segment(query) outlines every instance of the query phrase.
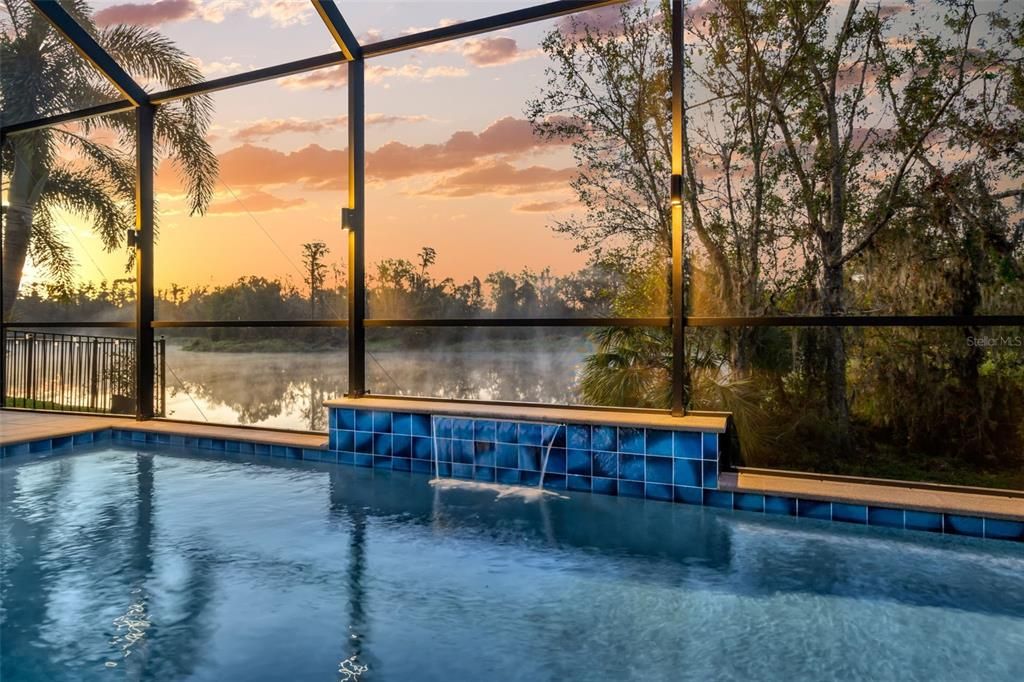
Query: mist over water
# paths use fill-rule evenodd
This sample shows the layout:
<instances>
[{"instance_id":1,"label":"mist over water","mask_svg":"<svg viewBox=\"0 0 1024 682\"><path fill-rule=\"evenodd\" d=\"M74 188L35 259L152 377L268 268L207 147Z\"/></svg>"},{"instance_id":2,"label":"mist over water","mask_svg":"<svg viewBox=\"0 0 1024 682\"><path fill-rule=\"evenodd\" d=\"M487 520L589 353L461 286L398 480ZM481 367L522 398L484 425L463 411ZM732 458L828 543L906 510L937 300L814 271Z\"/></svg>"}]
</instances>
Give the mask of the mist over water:
<instances>
[{"instance_id":1,"label":"mist over water","mask_svg":"<svg viewBox=\"0 0 1024 682\"><path fill-rule=\"evenodd\" d=\"M175 419L320 431L326 430L326 412L321 402L343 395L347 387L348 364L344 350L289 352L205 352L184 350L178 343L167 344L167 416ZM577 371L588 350L579 344L554 343L550 340L537 339L517 342L514 346L477 343L474 347L415 349L371 348L366 359L367 384L371 393L428 396L462 399L501 400L552 403L572 403L580 401L576 394Z\"/></svg>"}]
</instances>

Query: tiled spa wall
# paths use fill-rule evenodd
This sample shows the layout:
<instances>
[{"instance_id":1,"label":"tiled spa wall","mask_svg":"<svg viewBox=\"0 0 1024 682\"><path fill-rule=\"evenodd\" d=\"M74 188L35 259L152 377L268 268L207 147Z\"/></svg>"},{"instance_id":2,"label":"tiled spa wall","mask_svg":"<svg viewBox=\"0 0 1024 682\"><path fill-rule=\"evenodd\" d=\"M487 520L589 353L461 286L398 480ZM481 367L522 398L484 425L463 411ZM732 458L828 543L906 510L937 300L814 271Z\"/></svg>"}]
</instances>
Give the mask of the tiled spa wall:
<instances>
[{"instance_id":1,"label":"tiled spa wall","mask_svg":"<svg viewBox=\"0 0 1024 682\"><path fill-rule=\"evenodd\" d=\"M454 417L346 408L330 408L329 449L336 454L337 462L369 467L434 474L433 427L436 427L439 476L508 484L537 485L540 481L544 452L551 446L544 477L544 488L579 491L701 504L710 503L719 485L719 434L649 428L570 424L543 424L536 422Z\"/></svg>"}]
</instances>

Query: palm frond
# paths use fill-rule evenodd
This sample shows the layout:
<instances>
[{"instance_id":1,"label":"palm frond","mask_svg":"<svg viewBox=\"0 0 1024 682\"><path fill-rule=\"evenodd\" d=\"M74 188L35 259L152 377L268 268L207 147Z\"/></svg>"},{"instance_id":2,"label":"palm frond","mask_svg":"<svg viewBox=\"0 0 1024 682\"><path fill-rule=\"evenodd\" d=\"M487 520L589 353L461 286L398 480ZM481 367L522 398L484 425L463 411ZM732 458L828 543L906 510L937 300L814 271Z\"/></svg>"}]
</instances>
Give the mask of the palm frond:
<instances>
[{"instance_id":1,"label":"palm frond","mask_svg":"<svg viewBox=\"0 0 1024 682\"><path fill-rule=\"evenodd\" d=\"M126 229L132 225L132 217L124 202L118 202L116 193L102 175L92 168L76 169L65 166L58 166L50 170L49 179L40 197L38 207L48 210L59 208L88 219L92 227L100 236L106 249L111 252L122 245Z\"/></svg>"},{"instance_id":2,"label":"palm frond","mask_svg":"<svg viewBox=\"0 0 1024 682\"><path fill-rule=\"evenodd\" d=\"M38 208L33 216L32 237L29 248L29 254L33 264L43 269L57 289L65 293L73 287L76 262L71 248L57 231L53 222L51 213L44 208Z\"/></svg>"}]
</instances>

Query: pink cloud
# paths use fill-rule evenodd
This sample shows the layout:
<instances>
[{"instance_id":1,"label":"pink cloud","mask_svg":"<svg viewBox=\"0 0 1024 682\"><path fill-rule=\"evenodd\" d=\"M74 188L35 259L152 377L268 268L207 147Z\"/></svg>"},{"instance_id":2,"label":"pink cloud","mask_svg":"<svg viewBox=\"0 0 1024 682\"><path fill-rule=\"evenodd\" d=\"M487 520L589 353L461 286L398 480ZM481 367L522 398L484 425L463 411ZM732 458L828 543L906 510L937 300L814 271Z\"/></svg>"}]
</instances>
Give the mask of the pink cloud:
<instances>
[{"instance_id":1,"label":"pink cloud","mask_svg":"<svg viewBox=\"0 0 1024 682\"><path fill-rule=\"evenodd\" d=\"M555 169L542 166L532 166L525 168L517 168L506 162L496 162L489 165L467 170L439 181L420 194L429 195L441 195L451 197L466 197L487 194L517 195L550 190L567 186L577 173L576 168Z\"/></svg>"},{"instance_id":2,"label":"pink cloud","mask_svg":"<svg viewBox=\"0 0 1024 682\"><path fill-rule=\"evenodd\" d=\"M283 199L262 191L256 191L236 197L229 195L218 201L214 201L208 209L208 213L219 215L230 215L273 211L291 208L302 205L306 203L305 198Z\"/></svg>"},{"instance_id":3,"label":"pink cloud","mask_svg":"<svg viewBox=\"0 0 1024 682\"><path fill-rule=\"evenodd\" d=\"M521 212L529 212L546 213L567 210L579 205L575 202L571 201L539 201L537 202L530 202L516 206L513 210Z\"/></svg>"},{"instance_id":4,"label":"pink cloud","mask_svg":"<svg viewBox=\"0 0 1024 682\"><path fill-rule=\"evenodd\" d=\"M530 121L506 116L492 124L479 134L468 131L457 131L444 143L413 146L398 142L389 142L367 156L367 175L377 179L392 179L420 174L440 172L469 168L483 158L497 155L514 156L556 144L534 136Z\"/></svg>"},{"instance_id":5,"label":"pink cloud","mask_svg":"<svg viewBox=\"0 0 1024 682\"><path fill-rule=\"evenodd\" d=\"M106 26L116 24L130 24L144 26L156 26L164 23L188 19L195 15L196 7L192 0L158 0L152 3L126 3L109 6L95 13L94 18L95 23L100 26Z\"/></svg>"},{"instance_id":6,"label":"pink cloud","mask_svg":"<svg viewBox=\"0 0 1024 682\"><path fill-rule=\"evenodd\" d=\"M265 140L277 135L290 133L307 134L315 134L330 130L343 129L347 122L347 115L329 118L315 119L290 118L286 119L262 119L243 126L232 134L232 138L244 142L251 142L259 140ZM428 117L421 115L393 115L378 113L370 113L364 118L367 126L384 126L402 123L416 123L428 120Z\"/></svg>"}]
</instances>

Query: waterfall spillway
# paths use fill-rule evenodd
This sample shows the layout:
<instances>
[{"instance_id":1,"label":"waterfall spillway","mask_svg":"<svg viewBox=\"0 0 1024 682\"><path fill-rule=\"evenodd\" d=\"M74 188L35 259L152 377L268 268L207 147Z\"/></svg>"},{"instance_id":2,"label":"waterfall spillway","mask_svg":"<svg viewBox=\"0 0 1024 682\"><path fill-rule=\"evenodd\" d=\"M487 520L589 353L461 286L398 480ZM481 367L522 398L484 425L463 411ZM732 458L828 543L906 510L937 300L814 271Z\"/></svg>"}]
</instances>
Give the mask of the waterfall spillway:
<instances>
[{"instance_id":1,"label":"waterfall spillway","mask_svg":"<svg viewBox=\"0 0 1024 682\"><path fill-rule=\"evenodd\" d=\"M562 428L566 428L566 424L557 424L546 447L541 464L540 477L538 484L539 489L543 489L544 479L550 454L552 448L557 438L559 429ZM542 427L542 435L543 433L543 425Z\"/></svg>"}]
</instances>

